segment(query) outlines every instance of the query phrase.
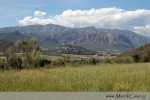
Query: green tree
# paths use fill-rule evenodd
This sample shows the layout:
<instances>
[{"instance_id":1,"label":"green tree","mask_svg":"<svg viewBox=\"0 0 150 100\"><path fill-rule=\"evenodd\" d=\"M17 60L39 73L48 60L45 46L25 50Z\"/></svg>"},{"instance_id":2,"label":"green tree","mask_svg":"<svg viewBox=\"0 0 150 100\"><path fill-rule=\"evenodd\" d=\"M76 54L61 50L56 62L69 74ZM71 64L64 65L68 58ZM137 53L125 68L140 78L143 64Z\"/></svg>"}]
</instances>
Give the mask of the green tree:
<instances>
[{"instance_id":1,"label":"green tree","mask_svg":"<svg viewBox=\"0 0 150 100\"><path fill-rule=\"evenodd\" d=\"M17 41L15 44L15 46L21 50L21 55L23 62L23 66L27 67L28 69L30 67L32 63L36 56L37 58L37 55L40 55L39 46L37 44L37 39L35 38L31 38L26 40L21 41Z\"/></svg>"},{"instance_id":2,"label":"green tree","mask_svg":"<svg viewBox=\"0 0 150 100\"><path fill-rule=\"evenodd\" d=\"M140 59L140 55L136 54L135 53L132 57L134 61L135 62L139 62L141 58Z\"/></svg>"}]
</instances>

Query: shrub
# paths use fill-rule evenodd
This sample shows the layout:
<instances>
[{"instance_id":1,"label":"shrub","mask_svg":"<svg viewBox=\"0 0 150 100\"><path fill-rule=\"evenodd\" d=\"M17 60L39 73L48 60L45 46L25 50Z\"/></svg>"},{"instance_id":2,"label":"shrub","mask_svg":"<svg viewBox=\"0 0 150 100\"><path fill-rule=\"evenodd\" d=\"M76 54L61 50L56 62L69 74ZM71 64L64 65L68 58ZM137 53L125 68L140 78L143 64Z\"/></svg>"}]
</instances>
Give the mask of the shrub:
<instances>
[{"instance_id":1,"label":"shrub","mask_svg":"<svg viewBox=\"0 0 150 100\"><path fill-rule=\"evenodd\" d=\"M4 59L0 59L0 69L4 70L5 68L5 66L6 64Z\"/></svg>"},{"instance_id":2,"label":"shrub","mask_svg":"<svg viewBox=\"0 0 150 100\"><path fill-rule=\"evenodd\" d=\"M90 64L95 65L98 63L95 58L91 58L86 60L86 64Z\"/></svg>"},{"instance_id":3,"label":"shrub","mask_svg":"<svg viewBox=\"0 0 150 100\"><path fill-rule=\"evenodd\" d=\"M36 60L39 60L44 59L39 56L41 55L40 51L38 51L35 49L34 49L30 52L25 53L25 56L23 60L24 65L26 68L30 68L33 67L32 64L33 66L32 62L33 64ZM39 61L37 61L37 62L38 62Z\"/></svg>"},{"instance_id":4,"label":"shrub","mask_svg":"<svg viewBox=\"0 0 150 100\"><path fill-rule=\"evenodd\" d=\"M33 62L35 58L33 57L31 53L27 53L26 56L26 58L24 60L24 67L25 65L27 69L28 68L32 67L32 62Z\"/></svg>"},{"instance_id":5,"label":"shrub","mask_svg":"<svg viewBox=\"0 0 150 100\"><path fill-rule=\"evenodd\" d=\"M63 55L63 61L65 62L69 62L70 60L70 56L68 55Z\"/></svg>"},{"instance_id":6,"label":"shrub","mask_svg":"<svg viewBox=\"0 0 150 100\"><path fill-rule=\"evenodd\" d=\"M6 56L7 62L9 67L15 69L22 69L23 68L22 63L22 59L18 56L15 54L15 50L12 46L12 48L9 48L6 52Z\"/></svg>"},{"instance_id":7,"label":"shrub","mask_svg":"<svg viewBox=\"0 0 150 100\"><path fill-rule=\"evenodd\" d=\"M22 69L23 68L22 65L22 59L17 57L15 58L10 58L12 57L8 58L8 63L9 67L10 67L14 69Z\"/></svg>"},{"instance_id":8,"label":"shrub","mask_svg":"<svg viewBox=\"0 0 150 100\"><path fill-rule=\"evenodd\" d=\"M134 54L132 57L135 63L136 62L140 62L141 58L139 54Z\"/></svg>"},{"instance_id":9,"label":"shrub","mask_svg":"<svg viewBox=\"0 0 150 100\"><path fill-rule=\"evenodd\" d=\"M107 58L101 61L104 63L112 63L111 59Z\"/></svg>"},{"instance_id":10,"label":"shrub","mask_svg":"<svg viewBox=\"0 0 150 100\"><path fill-rule=\"evenodd\" d=\"M62 59L60 58L51 62L53 63L50 65L55 66L61 66L65 65L65 61Z\"/></svg>"},{"instance_id":11,"label":"shrub","mask_svg":"<svg viewBox=\"0 0 150 100\"><path fill-rule=\"evenodd\" d=\"M34 59L32 63L32 66L35 67L43 67L48 65L52 62L50 60L43 58L39 57L39 58Z\"/></svg>"},{"instance_id":12,"label":"shrub","mask_svg":"<svg viewBox=\"0 0 150 100\"><path fill-rule=\"evenodd\" d=\"M140 61L141 62L150 62L150 56L148 55L142 55Z\"/></svg>"}]
</instances>

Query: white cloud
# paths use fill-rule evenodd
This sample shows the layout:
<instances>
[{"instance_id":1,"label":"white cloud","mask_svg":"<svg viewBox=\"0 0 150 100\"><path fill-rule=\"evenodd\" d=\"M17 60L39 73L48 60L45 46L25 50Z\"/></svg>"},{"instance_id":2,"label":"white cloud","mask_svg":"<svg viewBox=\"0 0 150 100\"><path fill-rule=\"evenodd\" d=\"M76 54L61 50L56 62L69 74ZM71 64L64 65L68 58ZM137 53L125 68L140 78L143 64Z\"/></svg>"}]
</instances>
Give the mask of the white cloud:
<instances>
[{"instance_id":1,"label":"white cloud","mask_svg":"<svg viewBox=\"0 0 150 100\"><path fill-rule=\"evenodd\" d=\"M140 34L146 35L150 34L149 28L147 28L150 24L150 10L139 9L134 11L126 11L122 9L117 8L113 7L115 8L105 8L99 9L81 10L74 10L76 11L68 10L62 12L62 14L47 18L42 17L47 13L38 11L34 12L34 15L36 16L28 16L18 22L23 25L27 25L42 24L42 25L49 24L55 24L62 25L68 27L75 27L75 28L79 27L83 27L94 26L97 28L115 28L129 30L137 32Z\"/></svg>"},{"instance_id":2,"label":"white cloud","mask_svg":"<svg viewBox=\"0 0 150 100\"><path fill-rule=\"evenodd\" d=\"M34 14L35 17L41 18L45 17L43 16L47 14L44 12L39 11L35 11Z\"/></svg>"},{"instance_id":3,"label":"white cloud","mask_svg":"<svg viewBox=\"0 0 150 100\"><path fill-rule=\"evenodd\" d=\"M147 26L138 26L134 27L135 32L140 33L138 34L143 34L144 32L144 35L149 36L150 36L150 25L145 25Z\"/></svg>"}]
</instances>

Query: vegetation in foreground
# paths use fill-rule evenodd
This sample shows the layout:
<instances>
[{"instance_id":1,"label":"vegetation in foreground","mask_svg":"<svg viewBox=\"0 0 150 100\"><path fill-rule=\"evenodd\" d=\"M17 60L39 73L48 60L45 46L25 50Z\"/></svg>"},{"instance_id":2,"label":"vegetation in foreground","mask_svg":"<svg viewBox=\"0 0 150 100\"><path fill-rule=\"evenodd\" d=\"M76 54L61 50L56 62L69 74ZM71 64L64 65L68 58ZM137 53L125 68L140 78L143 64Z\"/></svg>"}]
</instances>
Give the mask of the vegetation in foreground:
<instances>
[{"instance_id":1,"label":"vegetation in foreground","mask_svg":"<svg viewBox=\"0 0 150 100\"><path fill-rule=\"evenodd\" d=\"M60 67L53 68L47 69L48 68L29 69L25 69L20 71L16 70L11 70L1 71L0 74L0 91L69 91L88 91L92 92L105 91L130 91L134 92L139 91L141 92L150 91L150 77L149 79L150 71L150 63L138 63L136 64L108 64L88 65L84 65L76 67L67 66L65 67L60 66Z\"/></svg>"},{"instance_id":2,"label":"vegetation in foreground","mask_svg":"<svg viewBox=\"0 0 150 100\"><path fill-rule=\"evenodd\" d=\"M40 48L37 43L37 39L35 38L31 38L26 40L21 41L17 41L14 46L11 47L6 50L4 57L7 59L4 59L0 58L0 68L1 70L14 69L24 69L41 67L62 66L69 64L67 63L74 65L95 64L103 62L104 63L137 63L142 62L140 63L146 62L150 62L150 44L134 49L128 52L118 56L114 58L110 57L102 59L103 58L97 58L93 56L79 58L73 59L69 56L68 55L62 56L63 53L68 54L94 54L95 52L78 47L69 45L65 46L65 45L61 47L51 51L52 52L55 54L57 53L59 54L60 52L61 57L58 58L60 59L54 60L48 58L50 57L42 56ZM55 51L57 52L54 52Z\"/></svg>"},{"instance_id":3,"label":"vegetation in foreground","mask_svg":"<svg viewBox=\"0 0 150 100\"><path fill-rule=\"evenodd\" d=\"M72 61L68 55L63 55L60 57L56 57L59 59L52 60L48 57L44 56L43 57L40 51L40 48L37 43L37 39L36 38L32 38L30 39L29 39L21 41L17 41L14 46L13 46L9 48L5 51L5 54L4 58L0 58L0 70L4 70L17 69L19 70L24 69L31 69L39 67L50 67L59 66L63 66L67 64L77 65L80 64L95 64L99 63L99 60L97 60L94 58L76 59ZM85 52L87 50L81 49Z\"/></svg>"},{"instance_id":4,"label":"vegetation in foreground","mask_svg":"<svg viewBox=\"0 0 150 100\"><path fill-rule=\"evenodd\" d=\"M92 92L101 91L142 91L142 92L146 91L150 91L150 85L149 87L150 81L149 77L150 71L150 63L141 63L144 62L150 62L150 52L149 45L140 48L112 59L108 58L109 59L104 59L90 58L93 56L86 57L82 57L78 58L67 56L69 55L64 55L60 57L50 57L46 55L43 56L40 51L39 47L35 38L25 40L16 42L14 46L9 48L5 53L5 58L0 58L0 91L88 91Z\"/></svg>"}]
</instances>

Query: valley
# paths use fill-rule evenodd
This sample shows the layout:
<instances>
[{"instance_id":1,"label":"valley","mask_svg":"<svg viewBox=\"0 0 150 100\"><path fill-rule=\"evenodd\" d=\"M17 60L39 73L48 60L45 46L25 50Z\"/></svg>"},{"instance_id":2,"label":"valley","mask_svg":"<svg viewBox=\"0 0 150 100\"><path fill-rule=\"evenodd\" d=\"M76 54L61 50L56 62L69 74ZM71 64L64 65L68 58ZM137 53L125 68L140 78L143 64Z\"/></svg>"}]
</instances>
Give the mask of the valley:
<instances>
[{"instance_id":1,"label":"valley","mask_svg":"<svg viewBox=\"0 0 150 100\"><path fill-rule=\"evenodd\" d=\"M150 81L148 77L150 70L150 38L148 37L142 36L130 31L125 30L111 29L97 29L94 27L78 28L74 29L52 24L44 25L35 25L19 27L14 27L0 28L0 84L0 91L7 92L9 91L14 92L19 92L23 91L27 92L42 91L48 91L55 92L59 91L64 92L103 92L109 92L107 91L120 92L124 91L131 92L131 91L138 92L140 91L145 92L150 91L150 86L149 88Z\"/></svg>"}]
</instances>

